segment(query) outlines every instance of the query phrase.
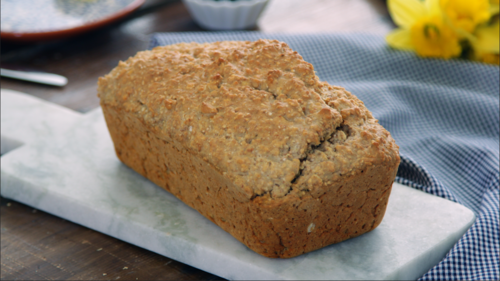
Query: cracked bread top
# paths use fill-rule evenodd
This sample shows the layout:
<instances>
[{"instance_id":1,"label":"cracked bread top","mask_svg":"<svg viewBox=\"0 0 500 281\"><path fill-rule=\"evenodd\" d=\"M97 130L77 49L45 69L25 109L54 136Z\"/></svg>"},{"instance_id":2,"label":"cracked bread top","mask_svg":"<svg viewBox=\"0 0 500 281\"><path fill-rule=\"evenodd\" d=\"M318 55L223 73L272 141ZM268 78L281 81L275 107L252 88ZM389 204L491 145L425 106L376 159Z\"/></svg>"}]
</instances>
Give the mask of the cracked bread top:
<instances>
[{"instance_id":1,"label":"cracked bread top","mask_svg":"<svg viewBox=\"0 0 500 281\"><path fill-rule=\"evenodd\" d=\"M156 48L142 52L120 64L107 75L99 79L98 92L103 105L115 107L142 120L144 125L158 137L167 141L177 142L187 151L205 160L234 183L239 201L246 201L266 193L272 198L284 197L293 188L319 197L324 192L323 187L345 175L353 175L372 165L385 165L392 168L399 159L398 148L391 136L372 116L361 101L344 89L319 81L311 64L306 62L285 43L274 40L259 40L254 42L244 41L230 41L200 44L196 43L183 43Z\"/></svg>"}]
</instances>

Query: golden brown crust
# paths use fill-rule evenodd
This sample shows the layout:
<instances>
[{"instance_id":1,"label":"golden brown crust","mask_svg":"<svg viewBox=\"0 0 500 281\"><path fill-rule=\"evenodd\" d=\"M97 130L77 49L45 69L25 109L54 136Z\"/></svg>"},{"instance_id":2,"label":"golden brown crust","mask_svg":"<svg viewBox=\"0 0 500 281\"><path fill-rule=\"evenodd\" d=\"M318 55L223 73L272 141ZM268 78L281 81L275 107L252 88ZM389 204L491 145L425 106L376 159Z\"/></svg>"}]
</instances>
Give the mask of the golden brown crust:
<instances>
[{"instance_id":1,"label":"golden brown crust","mask_svg":"<svg viewBox=\"0 0 500 281\"><path fill-rule=\"evenodd\" d=\"M99 81L98 93L118 156L123 162L180 198L257 252L270 257L290 257L356 236L373 229L382 218L399 161L398 147L388 132L379 125L360 100L345 90L319 81L311 65L285 44L277 41L260 40L255 42L218 42L210 44L185 43L156 48L151 51L142 52L124 62Z\"/></svg>"}]
</instances>

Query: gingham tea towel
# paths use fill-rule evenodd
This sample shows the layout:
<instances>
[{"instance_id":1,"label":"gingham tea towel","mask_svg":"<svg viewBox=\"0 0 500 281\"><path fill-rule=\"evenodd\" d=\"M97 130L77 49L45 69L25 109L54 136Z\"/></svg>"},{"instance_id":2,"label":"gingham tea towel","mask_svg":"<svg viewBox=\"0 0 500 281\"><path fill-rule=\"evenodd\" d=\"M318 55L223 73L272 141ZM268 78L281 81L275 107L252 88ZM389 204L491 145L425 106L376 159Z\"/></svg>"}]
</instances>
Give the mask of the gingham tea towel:
<instances>
[{"instance_id":1,"label":"gingham tea towel","mask_svg":"<svg viewBox=\"0 0 500 281\"><path fill-rule=\"evenodd\" d=\"M276 39L287 43L313 65L320 79L334 85L341 85L360 98L379 121L392 135L400 147L401 163L396 181L424 191L459 203L471 209L477 216L475 223L449 252L443 260L419 280L499 280L499 94L499 67L460 60L421 59L411 53L392 50L387 47L383 37L365 34L268 34L256 32L190 32L186 33L160 33L152 36L151 47L182 42L210 42L226 40L241 40Z\"/></svg>"}]
</instances>

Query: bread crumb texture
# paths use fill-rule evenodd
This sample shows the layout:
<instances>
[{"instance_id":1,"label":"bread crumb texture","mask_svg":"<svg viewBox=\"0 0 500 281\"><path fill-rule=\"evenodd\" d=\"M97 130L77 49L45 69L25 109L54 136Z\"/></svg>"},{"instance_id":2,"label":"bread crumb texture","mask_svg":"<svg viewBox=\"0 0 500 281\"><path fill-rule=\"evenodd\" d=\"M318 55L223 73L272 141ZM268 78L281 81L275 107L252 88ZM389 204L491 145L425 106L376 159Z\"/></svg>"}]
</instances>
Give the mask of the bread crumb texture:
<instances>
[{"instance_id":1,"label":"bread crumb texture","mask_svg":"<svg viewBox=\"0 0 500 281\"><path fill-rule=\"evenodd\" d=\"M374 228L381 221L399 162L398 147L390 135L373 117L360 100L343 88L320 82L311 65L285 43L274 40L232 41L210 43L184 43L161 47L139 53L116 67L111 73L99 79L98 93L117 153L122 161L188 203L255 251L269 257L290 257L359 235ZM354 224L355 219L360 225L345 232L345 226ZM194 195L181 194L187 184ZM254 222L243 222L243 217L254 217ZM228 211L236 218L228 218Z\"/></svg>"}]
</instances>

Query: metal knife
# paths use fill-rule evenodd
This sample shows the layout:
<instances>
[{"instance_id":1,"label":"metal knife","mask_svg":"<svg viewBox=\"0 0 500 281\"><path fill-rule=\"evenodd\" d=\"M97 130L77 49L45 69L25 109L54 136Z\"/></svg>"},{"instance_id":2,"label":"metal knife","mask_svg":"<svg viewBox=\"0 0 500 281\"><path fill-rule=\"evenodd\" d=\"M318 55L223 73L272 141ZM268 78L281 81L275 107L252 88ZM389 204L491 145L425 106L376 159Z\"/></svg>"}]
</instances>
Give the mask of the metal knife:
<instances>
[{"instance_id":1,"label":"metal knife","mask_svg":"<svg viewBox=\"0 0 500 281\"><path fill-rule=\"evenodd\" d=\"M0 75L5 77L22 80L39 83L61 87L66 85L68 81L66 77L59 75L50 73L38 72L30 72L14 70L4 69L0 69Z\"/></svg>"}]
</instances>

